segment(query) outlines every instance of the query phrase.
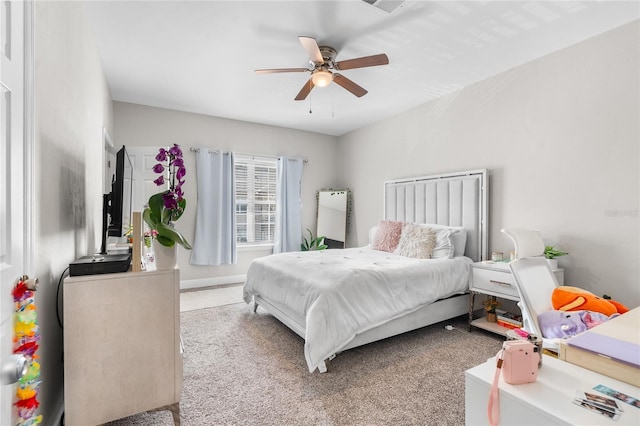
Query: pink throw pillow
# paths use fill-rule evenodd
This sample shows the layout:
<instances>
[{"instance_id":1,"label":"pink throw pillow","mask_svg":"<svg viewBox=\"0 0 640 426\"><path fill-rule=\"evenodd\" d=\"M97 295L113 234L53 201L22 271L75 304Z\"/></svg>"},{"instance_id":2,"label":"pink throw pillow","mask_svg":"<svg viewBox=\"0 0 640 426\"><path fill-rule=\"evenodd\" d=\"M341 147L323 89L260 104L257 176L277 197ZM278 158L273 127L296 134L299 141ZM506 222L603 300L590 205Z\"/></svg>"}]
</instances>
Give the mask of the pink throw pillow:
<instances>
[{"instance_id":1,"label":"pink throw pillow","mask_svg":"<svg viewBox=\"0 0 640 426\"><path fill-rule=\"evenodd\" d=\"M374 238L372 248L381 251L392 252L396 249L402 233L404 222L394 221L387 221L381 220L378 224L377 232Z\"/></svg>"}]
</instances>

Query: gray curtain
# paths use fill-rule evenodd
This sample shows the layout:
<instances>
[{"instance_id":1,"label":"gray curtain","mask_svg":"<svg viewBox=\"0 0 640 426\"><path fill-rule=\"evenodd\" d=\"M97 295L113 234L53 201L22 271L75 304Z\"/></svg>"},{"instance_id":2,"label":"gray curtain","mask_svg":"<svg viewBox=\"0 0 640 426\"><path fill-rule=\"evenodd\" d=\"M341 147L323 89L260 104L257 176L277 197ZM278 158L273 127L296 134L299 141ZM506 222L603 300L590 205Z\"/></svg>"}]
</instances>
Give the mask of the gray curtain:
<instances>
[{"instance_id":1,"label":"gray curtain","mask_svg":"<svg viewBox=\"0 0 640 426\"><path fill-rule=\"evenodd\" d=\"M277 162L276 185L276 222L274 240L273 252L277 253L295 251L299 251L302 240L302 231L301 212L302 208L301 197L301 183L303 167L303 159L290 159L286 157L280 157Z\"/></svg>"},{"instance_id":2,"label":"gray curtain","mask_svg":"<svg viewBox=\"0 0 640 426\"><path fill-rule=\"evenodd\" d=\"M195 235L190 261L191 265L214 265L233 264L237 263L237 256L235 206L235 178L233 154L220 151L212 151L205 149L200 149L197 153L197 201Z\"/></svg>"}]
</instances>

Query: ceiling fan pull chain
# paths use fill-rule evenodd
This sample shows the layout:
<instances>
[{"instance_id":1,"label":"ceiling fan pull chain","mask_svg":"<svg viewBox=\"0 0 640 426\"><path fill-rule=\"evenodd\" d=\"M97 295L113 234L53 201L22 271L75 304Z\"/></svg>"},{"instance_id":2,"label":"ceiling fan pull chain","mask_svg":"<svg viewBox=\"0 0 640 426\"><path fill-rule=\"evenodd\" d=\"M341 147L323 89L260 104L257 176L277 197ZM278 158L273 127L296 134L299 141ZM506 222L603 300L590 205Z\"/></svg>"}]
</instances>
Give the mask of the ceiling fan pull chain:
<instances>
[{"instance_id":1,"label":"ceiling fan pull chain","mask_svg":"<svg viewBox=\"0 0 640 426\"><path fill-rule=\"evenodd\" d=\"M334 107L335 93L336 92L332 91L331 100L331 117L333 118L335 117L334 112Z\"/></svg>"}]
</instances>

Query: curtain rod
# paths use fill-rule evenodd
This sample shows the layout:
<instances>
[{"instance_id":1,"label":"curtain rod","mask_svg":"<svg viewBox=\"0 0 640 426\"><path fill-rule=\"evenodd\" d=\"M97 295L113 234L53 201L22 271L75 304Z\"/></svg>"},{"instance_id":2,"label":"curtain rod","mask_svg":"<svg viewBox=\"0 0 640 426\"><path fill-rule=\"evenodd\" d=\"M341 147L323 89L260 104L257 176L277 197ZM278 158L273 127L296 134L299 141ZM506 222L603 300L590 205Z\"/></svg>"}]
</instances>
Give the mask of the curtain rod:
<instances>
[{"instance_id":1,"label":"curtain rod","mask_svg":"<svg viewBox=\"0 0 640 426\"><path fill-rule=\"evenodd\" d=\"M252 154L237 153L236 151L236 154L255 158L274 158L272 157L261 156ZM200 148L196 147L190 147L190 151L192 152L196 152L196 153L200 151ZM218 149L213 149L206 148L211 152L219 152L222 150ZM308 159L304 158L302 159L304 163L308 163ZM295 160L295 158L291 158L288 160Z\"/></svg>"}]
</instances>

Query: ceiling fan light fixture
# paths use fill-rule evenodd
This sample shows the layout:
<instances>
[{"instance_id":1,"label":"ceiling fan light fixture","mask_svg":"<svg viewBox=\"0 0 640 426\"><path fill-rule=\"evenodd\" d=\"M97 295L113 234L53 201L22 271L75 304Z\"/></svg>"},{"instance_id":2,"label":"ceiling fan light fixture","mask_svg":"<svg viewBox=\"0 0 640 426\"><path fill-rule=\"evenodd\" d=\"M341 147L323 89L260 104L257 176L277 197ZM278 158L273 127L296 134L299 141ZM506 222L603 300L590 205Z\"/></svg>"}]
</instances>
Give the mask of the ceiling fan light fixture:
<instances>
[{"instance_id":1,"label":"ceiling fan light fixture","mask_svg":"<svg viewBox=\"0 0 640 426\"><path fill-rule=\"evenodd\" d=\"M368 94L366 90L338 72L346 70L384 65L389 63L388 57L384 53L335 62L337 51L329 46L319 46L315 38L306 36L298 36L299 40L308 55L311 68L294 68L260 69L255 72L261 74L296 72L311 72L310 77L293 100L298 101L305 100L314 87L328 87L332 82L350 92L358 98ZM406 0L370 0L376 2L403 2Z\"/></svg>"},{"instance_id":2,"label":"ceiling fan light fixture","mask_svg":"<svg viewBox=\"0 0 640 426\"><path fill-rule=\"evenodd\" d=\"M330 71L324 70L318 70L312 73L311 78L314 86L322 87L326 87L331 83L333 79L333 75Z\"/></svg>"}]
</instances>

